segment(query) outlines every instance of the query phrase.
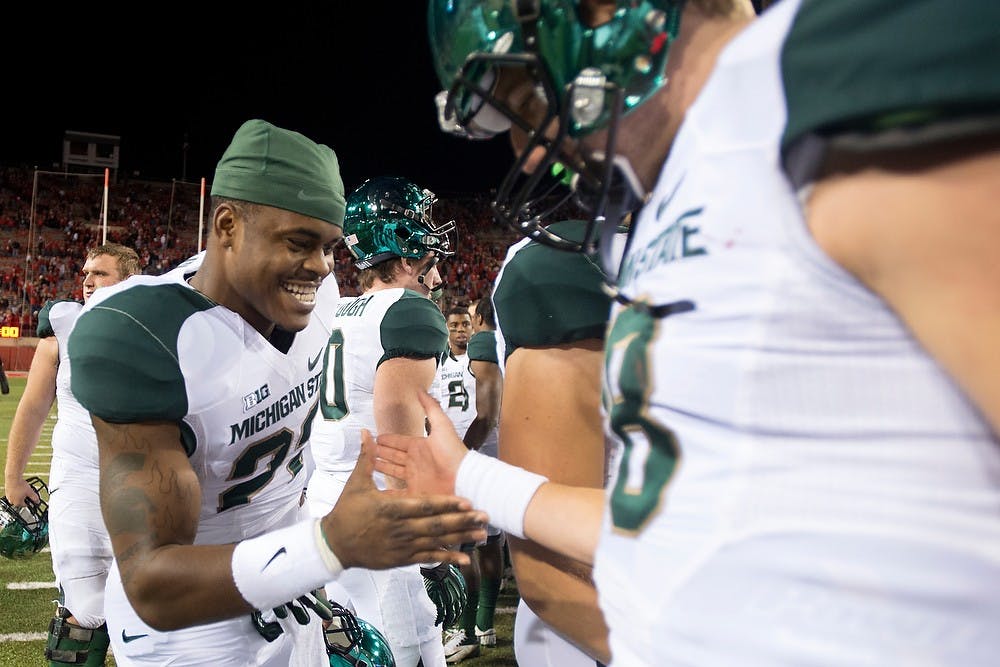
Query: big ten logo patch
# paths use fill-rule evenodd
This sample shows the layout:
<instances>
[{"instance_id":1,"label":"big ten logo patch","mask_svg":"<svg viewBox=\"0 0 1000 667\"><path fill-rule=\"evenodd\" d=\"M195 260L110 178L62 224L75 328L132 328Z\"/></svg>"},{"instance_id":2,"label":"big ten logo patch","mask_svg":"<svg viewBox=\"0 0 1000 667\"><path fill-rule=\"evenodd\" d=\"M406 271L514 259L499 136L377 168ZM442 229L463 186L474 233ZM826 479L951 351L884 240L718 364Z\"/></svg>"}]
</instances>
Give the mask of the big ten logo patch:
<instances>
[{"instance_id":1,"label":"big ten logo patch","mask_svg":"<svg viewBox=\"0 0 1000 667\"><path fill-rule=\"evenodd\" d=\"M269 386L266 384L253 392L243 397L244 413L250 410L255 406L270 396Z\"/></svg>"}]
</instances>

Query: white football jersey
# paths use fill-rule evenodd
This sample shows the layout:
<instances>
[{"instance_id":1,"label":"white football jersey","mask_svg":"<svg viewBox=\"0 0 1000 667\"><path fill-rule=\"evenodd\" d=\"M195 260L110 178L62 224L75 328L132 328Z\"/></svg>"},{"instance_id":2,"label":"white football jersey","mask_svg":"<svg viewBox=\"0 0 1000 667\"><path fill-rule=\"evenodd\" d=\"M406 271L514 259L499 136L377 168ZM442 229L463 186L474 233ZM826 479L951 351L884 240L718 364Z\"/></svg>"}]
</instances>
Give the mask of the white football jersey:
<instances>
[{"instance_id":1,"label":"white football jersey","mask_svg":"<svg viewBox=\"0 0 1000 667\"><path fill-rule=\"evenodd\" d=\"M321 370L319 363L327 337L321 327L311 325L294 336L286 352L277 348L235 313L210 301L187 283L181 271L158 276L135 276L127 281L97 290L82 311L69 341L69 354L73 365L72 390L81 405L109 422L166 420L180 422L184 447L201 484L202 506L196 543L230 543L270 530L297 507L305 479L302 469L309 424L318 407Z\"/></svg>"},{"instance_id":2,"label":"white football jersey","mask_svg":"<svg viewBox=\"0 0 1000 667\"><path fill-rule=\"evenodd\" d=\"M48 302L39 313L38 333L40 337L54 336L58 346L58 368L56 377L57 421L52 433L53 461L56 467L66 470L79 466L82 471L91 471L96 479L98 460L96 437L89 412L80 405L71 392L71 374L68 353L68 339L74 323L83 307L81 302L65 300ZM50 479L50 487L60 485Z\"/></svg>"},{"instance_id":3,"label":"white football jersey","mask_svg":"<svg viewBox=\"0 0 1000 667\"><path fill-rule=\"evenodd\" d=\"M326 299L321 290L314 318L326 332L328 341L323 357L323 398L313 431L313 456L317 469L330 473L352 471L360 453L362 427L375 434L373 399L375 372L381 363L389 358L408 356L437 358L447 339L443 316L430 300L410 290L394 288L374 291L358 296L341 297L337 302Z\"/></svg>"},{"instance_id":4,"label":"white football jersey","mask_svg":"<svg viewBox=\"0 0 1000 667\"><path fill-rule=\"evenodd\" d=\"M310 425L318 408L325 330L312 324L298 334L277 331L267 340L236 313L215 303L191 287L185 278L198 267L199 256L163 276L137 276L95 292L77 319L68 344L74 397L87 409L108 422L172 421L180 425L181 441L200 484L201 505L195 544L229 544L303 520L300 503L306 479L305 458ZM317 622L287 631L277 641L267 642L253 627L249 615L162 633L142 623L127 599L116 567L111 567L104 606L118 664L175 664L178 660L217 665L290 665L302 655L325 658Z\"/></svg>"},{"instance_id":5,"label":"white football jersey","mask_svg":"<svg viewBox=\"0 0 1000 667\"><path fill-rule=\"evenodd\" d=\"M786 43L796 27L813 27L815 36L845 39L840 29L816 30L818 23L867 3L778 2L723 50L715 71L688 112L651 198L640 214L620 274L620 290L635 306L614 305L606 346L606 401L611 427L625 443L620 466L612 484L594 571L616 665L824 665L994 665L1000 652L1000 443L984 419L884 302L824 254L808 232L801 198L781 166L781 136L796 120L788 109L797 82L785 76ZM807 43L802 49L846 63L854 49ZM894 34L866 33L864 21L843 17L867 37L892 42L907 32L879 23ZM811 101L827 111L853 99L850 91ZM835 64L825 81L845 81ZM892 50L907 55L919 49L893 43ZM891 79L878 94L897 91ZM877 58L860 68L881 67Z\"/></svg>"},{"instance_id":6,"label":"white football jersey","mask_svg":"<svg viewBox=\"0 0 1000 667\"><path fill-rule=\"evenodd\" d=\"M443 410L452 422L459 437L463 437L476 415L476 393L475 378L470 374L468 353L455 356L447 351L441 358L435 382L437 389L436 397L439 401Z\"/></svg>"},{"instance_id":7,"label":"white football jersey","mask_svg":"<svg viewBox=\"0 0 1000 667\"><path fill-rule=\"evenodd\" d=\"M316 468L309 481L308 498L310 511L317 517L335 505L361 452L361 428L376 434L374 410L374 386L376 371L382 362L395 357L437 358L447 341L444 317L430 300L411 290L392 288L334 300L321 288L313 320L323 328L327 343L322 358L321 405L312 426L311 448ZM384 570L350 568L338 577L339 594L346 593L359 616L379 628L398 657L414 655L414 646L435 642L439 649L441 630L434 623L436 610L425 590L419 567L414 565ZM384 486L382 476L376 472L375 483Z\"/></svg>"}]
</instances>

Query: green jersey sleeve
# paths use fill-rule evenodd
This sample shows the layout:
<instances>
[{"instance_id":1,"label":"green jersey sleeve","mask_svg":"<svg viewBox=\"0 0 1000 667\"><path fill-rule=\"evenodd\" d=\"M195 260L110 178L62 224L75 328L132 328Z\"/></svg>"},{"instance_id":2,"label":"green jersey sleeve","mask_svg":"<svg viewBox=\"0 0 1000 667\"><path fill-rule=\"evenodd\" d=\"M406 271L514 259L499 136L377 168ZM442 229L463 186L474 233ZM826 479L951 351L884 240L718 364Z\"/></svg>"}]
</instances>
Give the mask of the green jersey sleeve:
<instances>
[{"instance_id":1,"label":"green jersey sleeve","mask_svg":"<svg viewBox=\"0 0 1000 667\"><path fill-rule=\"evenodd\" d=\"M79 303L65 298L47 301L40 310L38 314L38 323L36 333L39 338L45 338L54 336L55 332L52 321L52 311L55 306L60 303Z\"/></svg>"},{"instance_id":2,"label":"green jersey sleeve","mask_svg":"<svg viewBox=\"0 0 1000 667\"><path fill-rule=\"evenodd\" d=\"M803 0L783 45L781 56L781 71L789 117L782 142L784 149L806 134L833 135L859 132L869 134L905 129L895 134L896 140L918 141L924 135L916 129L944 124L954 125L953 132L981 132L1000 123L1000 7L1000 2L975 2L975 10L949 0L902 2L898 0ZM981 122L967 122L974 117L990 118Z\"/></svg>"},{"instance_id":3,"label":"green jersey sleeve","mask_svg":"<svg viewBox=\"0 0 1000 667\"><path fill-rule=\"evenodd\" d=\"M473 334L469 340L467 351L470 361L482 361L494 363L498 363L495 331L485 330Z\"/></svg>"},{"instance_id":4,"label":"green jersey sleeve","mask_svg":"<svg viewBox=\"0 0 1000 667\"><path fill-rule=\"evenodd\" d=\"M438 359L447 346L448 336L444 316L432 301L413 291L405 290L400 298L387 309L380 326L381 345L385 351L382 361L398 357L405 357L421 359L428 358Z\"/></svg>"},{"instance_id":5,"label":"green jersey sleeve","mask_svg":"<svg viewBox=\"0 0 1000 667\"><path fill-rule=\"evenodd\" d=\"M93 308L81 314L69 338L68 352L72 368L71 385L74 396L91 413L110 423L126 423L157 420L178 421L188 413L187 395L178 360L177 338L182 325L191 314L212 306L200 294L178 285L160 286L142 286L130 288L109 297Z\"/></svg>"},{"instance_id":6,"label":"green jersey sleeve","mask_svg":"<svg viewBox=\"0 0 1000 667\"><path fill-rule=\"evenodd\" d=\"M603 277L597 266L588 258L582 255L554 249L532 241L518 250L503 268L495 288L493 299L499 328L504 337L505 353L508 357L517 347L550 346L595 338L604 339L610 308L610 298L602 288ZM554 223L552 228L562 234L572 235L575 229L582 232L582 224L579 220Z\"/></svg>"}]
</instances>

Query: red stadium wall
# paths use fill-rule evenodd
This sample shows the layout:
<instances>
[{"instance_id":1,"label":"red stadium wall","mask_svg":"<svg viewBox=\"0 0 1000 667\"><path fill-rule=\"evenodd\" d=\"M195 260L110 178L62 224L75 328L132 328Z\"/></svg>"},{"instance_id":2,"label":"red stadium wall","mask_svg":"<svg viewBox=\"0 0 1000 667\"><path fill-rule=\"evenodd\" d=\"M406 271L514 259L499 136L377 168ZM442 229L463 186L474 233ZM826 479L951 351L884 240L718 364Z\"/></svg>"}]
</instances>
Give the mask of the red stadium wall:
<instances>
[{"instance_id":1,"label":"red stadium wall","mask_svg":"<svg viewBox=\"0 0 1000 667\"><path fill-rule=\"evenodd\" d=\"M27 372L30 367L38 340L37 338L21 338L0 340L0 359L6 372Z\"/></svg>"}]
</instances>

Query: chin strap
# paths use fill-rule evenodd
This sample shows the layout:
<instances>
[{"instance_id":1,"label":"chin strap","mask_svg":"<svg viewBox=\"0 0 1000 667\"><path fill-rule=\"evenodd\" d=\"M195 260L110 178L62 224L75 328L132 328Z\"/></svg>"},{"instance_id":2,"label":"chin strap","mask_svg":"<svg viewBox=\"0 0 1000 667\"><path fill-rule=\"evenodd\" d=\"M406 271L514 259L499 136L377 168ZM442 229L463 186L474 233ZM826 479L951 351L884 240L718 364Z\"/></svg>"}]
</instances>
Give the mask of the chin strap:
<instances>
[{"instance_id":1,"label":"chin strap","mask_svg":"<svg viewBox=\"0 0 1000 667\"><path fill-rule=\"evenodd\" d=\"M436 255L434 255L423 270L420 273L417 278L418 283L422 285L425 283L425 278L428 273L436 266L439 261L439 257Z\"/></svg>"},{"instance_id":2,"label":"chin strap","mask_svg":"<svg viewBox=\"0 0 1000 667\"><path fill-rule=\"evenodd\" d=\"M631 215L633 219L645 202L649 194L642 185L627 159L617 154L610 164L605 164L601 153L593 156L593 163L599 165L604 172L604 178L607 185L602 210L595 210L601 207L602 192L588 187L588 180L574 174L571 186L574 190L578 204L585 209L596 213L593 223L601 225L596 242L590 241L584 252L590 255L598 254L607 282L612 284L616 281L622 255L618 251L624 252L625 248L615 243L616 233Z\"/></svg>"},{"instance_id":3,"label":"chin strap","mask_svg":"<svg viewBox=\"0 0 1000 667\"><path fill-rule=\"evenodd\" d=\"M421 285L425 285L425 278L429 271L437 265L440 260L440 258L435 254L417 277L417 282ZM443 281L433 289L429 289L428 297L433 301L437 301L443 296L445 285Z\"/></svg>"}]
</instances>

